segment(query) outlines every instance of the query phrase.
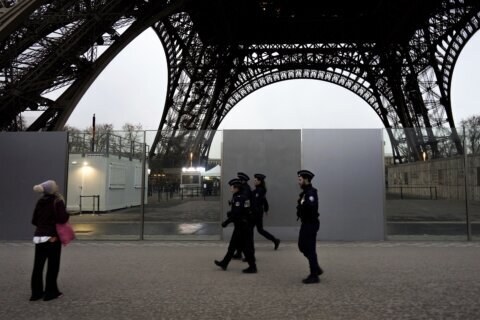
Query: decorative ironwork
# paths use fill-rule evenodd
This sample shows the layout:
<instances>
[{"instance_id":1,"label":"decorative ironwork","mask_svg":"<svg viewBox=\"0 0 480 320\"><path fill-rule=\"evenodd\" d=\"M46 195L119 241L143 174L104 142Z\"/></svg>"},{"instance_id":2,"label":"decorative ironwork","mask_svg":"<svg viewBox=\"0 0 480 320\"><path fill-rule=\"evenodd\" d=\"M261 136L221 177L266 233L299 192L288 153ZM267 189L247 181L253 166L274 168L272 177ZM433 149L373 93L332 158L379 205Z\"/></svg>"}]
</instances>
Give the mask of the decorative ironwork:
<instances>
[{"instance_id":1,"label":"decorative ironwork","mask_svg":"<svg viewBox=\"0 0 480 320\"><path fill-rule=\"evenodd\" d=\"M462 48L480 26L480 0L442 0L408 1L415 9L410 11L393 2L371 0L363 2L345 1L340 4L310 1L290 3L275 0L231 2L217 0L206 3L196 1L88 0L81 1L59 0L45 1L25 0L20 2L2 1L0 7L0 21L9 21L0 28L0 130L20 130L19 114L27 110L36 110L43 113L28 130L58 130L62 128L81 96L105 66L127 44L146 28L152 26L164 46L168 64L168 89L164 110L150 156L160 158L185 158L191 151L206 161L213 134L230 110L247 95L267 85L290 79L314 79L334 83L355 93L372 107L388 130L397 162L417 160L425 153L431 158L463 153L452 114L450 93L453 70ZM62 87L66 91L55 100L46 94ZM411 130L393 130L399 128L415 128Z\"/></svg>"}]
</instances>

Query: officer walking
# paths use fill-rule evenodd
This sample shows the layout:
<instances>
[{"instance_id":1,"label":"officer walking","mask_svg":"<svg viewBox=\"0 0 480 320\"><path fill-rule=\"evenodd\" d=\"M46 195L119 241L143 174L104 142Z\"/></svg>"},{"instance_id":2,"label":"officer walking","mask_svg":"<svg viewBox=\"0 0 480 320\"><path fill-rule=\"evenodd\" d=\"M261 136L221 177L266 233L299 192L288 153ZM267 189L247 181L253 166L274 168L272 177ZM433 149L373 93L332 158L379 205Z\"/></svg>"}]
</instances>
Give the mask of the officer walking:
<instances>
[{"instance_id":1,"label":"officer walking","mask_svg":"<svg viewBox=\"0 0 480 320\"><path fill-rule=\"evenodd\" d=\"M307 278L303 279L302 282L306 284L316 283L320 282L319 277L323 272L318 263L316 251L316 238L319 228L318 197L317 191L311 184L314 174L307 170L301 170L297 172L299 186L301 187L302 191L297 202L297 216L301 221L301 226L299 234L298 245L299 249L308 260L309 261L310 273Z\"/></svg>"},{"instance_id":2,"label":"officer walking","mask_svg":"<svg viewBox=\"0 0 480 320\"><path fill-rule=\"evenodd\" d=\"M250 200L242 193L241 186L241 181L238 179L233 179L229 181L230 188L233 194L231 202L231 209L227 214L227 219L222 223L222 227L226 227L230 222L234 222L234 228L227 252L222 261L215 260L214 263L225 271L234 254L236 249L238 249L245 254L246 261L248 262L249 267L243 270L244 273L256 273L257 271L253 249L253 244L250 243L250 236L251 224L249 220L250 206Z\"/></svg>"},{"instance_id":3,"label":"officer walking","mask_svg":"<svg viewBox=\"0 0 480 320\"><path fill-rule=\"evenodd\" d=\"M265 180L266 176L262 174L258 173L254 175L254 182L255 188L252 192L251 204L253 215L254 222L254 226L256 226L258 233L267 239L274 243L274 249L277 250L280 244L280 240L276 238L270 233L263 229L263 213L268 214L269 209L269 205L266 196L267 188L266 190Z\"/></svg>"},{"instance_id":4,"label":"officer walking","mask_svg":"<svg viewBox=\"0 0 480 320\"><path fill-rule=\"evenodd\" d=\"M250 179L248 175L242 172L238 172L236 177L240 180L241 184L241 191L244 196L248 199L250 205L252 194L252 192L248 182ZM236 252L233 257L233 259L238 259L238 260L242 259L242 252L241 250L237 248ZM254 250L253 243L253 221L250 225L252 226L251 227L250 234L252 239L251 242L252 246L251 250Z\"/></svg>"}]
</instances>

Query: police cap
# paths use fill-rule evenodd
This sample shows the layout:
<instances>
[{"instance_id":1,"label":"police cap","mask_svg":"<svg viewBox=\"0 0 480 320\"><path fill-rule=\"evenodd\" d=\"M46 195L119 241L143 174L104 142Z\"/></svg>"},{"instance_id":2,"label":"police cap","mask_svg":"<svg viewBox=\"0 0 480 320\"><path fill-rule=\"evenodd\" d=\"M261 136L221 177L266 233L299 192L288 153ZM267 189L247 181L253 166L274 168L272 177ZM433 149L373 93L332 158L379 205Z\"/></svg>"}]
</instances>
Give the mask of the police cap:
<instances>
[{"instance_id":1,"label":"police cap","mask_svg":"<svg viewBox=\"0 0 480 320\"><path fill-rule=\"evenodd\" d=\"M235 179L232 179L227 183L231 186L239 186L243 183L239 180L241 179L233 178Z\"/></svg>"},{"instance_id":2,"label":"police cap","mask_svg":"<svg viewBox=\"0 0 480 320\"><path fill-rule=\"evenodd\" d=\"M257 174L254 174L254 177L259 180L263 180L267 177L264 175L259 173L255 173Z\"/></svg>"},{"instance_id":3,"label":"police cap","mask_svg":"<svg viewBox=\"0 0 480 320\"><path fill-rule=\"evenodd\" d=\"M237 175L237 177L241 180L245 181L249 181L250 179L248 175L242 172L238 172Z\"/></svg>"},{"instance_id":4,"label":"police cap","mask_svg":"<svg viewBox=\"0 0 480 320\"><path fill-rule=\"evenodd\" d=\"M309 181L311 181L315 175L311 172L307 170L301 170L297 172L297 175L300 177L309 179Z\"/></svg>"}]
</instances>

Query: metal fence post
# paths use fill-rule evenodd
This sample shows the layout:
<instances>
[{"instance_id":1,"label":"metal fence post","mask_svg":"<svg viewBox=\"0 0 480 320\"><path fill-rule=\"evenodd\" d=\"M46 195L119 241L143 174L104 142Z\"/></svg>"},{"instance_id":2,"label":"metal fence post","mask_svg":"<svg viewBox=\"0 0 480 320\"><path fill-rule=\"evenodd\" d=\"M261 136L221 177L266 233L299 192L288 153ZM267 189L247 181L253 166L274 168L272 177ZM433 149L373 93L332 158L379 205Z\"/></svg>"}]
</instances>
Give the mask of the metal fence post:
<instances>
[{"instance_id":1,"label":"metal fence post","mask_svg":"<svg viewBox=\"0 0 480 320\"><path fill-rule=\"evenodd\" d=\"M140 239L144 241L144 233L145 211L145 188L146 160L146 131L143 131L143 137L142 158L142 175L141 184L142 182L141 189L141 232Z\"/></svg>"},{"instance_id":2,"label":"metal fence post","mask_svg":"<svg viewBox=\"0 0 480 320\"><path fill-rule=\"evenodd\" d=\"M467 177L468 167L468 148L466 144L466 133L465 126L463 126L463 138L464 160L464 175L465 197L466 219L467 236L467 240L470 241L472 240L472 233L470 219L469 209L468 192L468 181Z\"/></svg>"}]
</instances>

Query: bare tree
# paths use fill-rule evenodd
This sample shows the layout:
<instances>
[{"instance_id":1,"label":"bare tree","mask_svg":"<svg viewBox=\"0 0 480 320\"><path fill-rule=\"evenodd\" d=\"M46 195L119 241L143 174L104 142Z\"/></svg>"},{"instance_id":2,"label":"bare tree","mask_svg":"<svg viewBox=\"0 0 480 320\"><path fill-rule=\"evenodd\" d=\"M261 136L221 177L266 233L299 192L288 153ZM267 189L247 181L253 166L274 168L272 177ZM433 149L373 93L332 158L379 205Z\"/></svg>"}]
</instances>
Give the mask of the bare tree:
<instances>
[{"instance_id":1,"label":"bare tree","mask_svg":"<svg viewBox=\"0 0 480 320\"><path fill-rule=\"evenodd\" d=\"M465 133L465 148L469 154L480 154L480 115L474 115L470 117L461 121L461 126L464 127Z\"/></svg>"},{"instance_id":2,"label":"bare tree","mask_svg":"<svg viewBox=\"0 0 480 320\"><path fill-rule=\"evenodd\" d=\"M86 133L89 140L91 144L93 141L93 150L90 151L99 152L106 152L107 150L110 137L113 133L113 124L99 124L95 126L95 137L93 137L93 127L91 126L87 128Z\"/></svg>"},{"instance_id":3,"label":"bare tree","mask_svg":"<svg viewBox=\"0 0 480 320\"><path fill-rule=\"evenodd\" d=\"M123 134L126 139L133 142L141 142L141 133L143 129L143 126L139 123L137 124L125 123L122 127Z\"/></svg>"},{"instance_id":4,"label":"bare tree","mask_svg":"<svg viewBox=\"0 0 480 320\"><path fill-rule=\"evenodd\" d=\"M143 127L140 123L136 124L126 123L122 126L123 136L126 141L130 146L130 152L131 154L135 154L140 153L141 155L142 150L143 136L142 138L143 131Z\"/></svg>"}]
</instances>

